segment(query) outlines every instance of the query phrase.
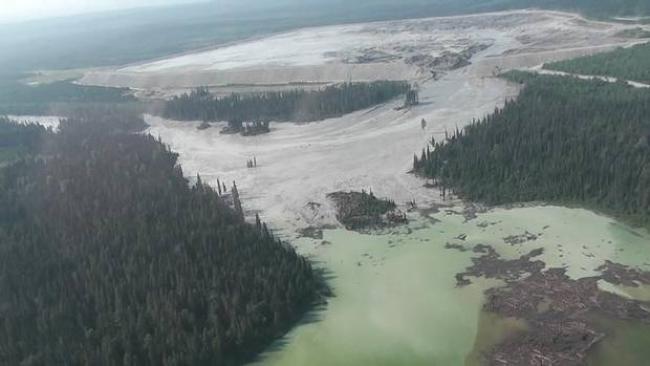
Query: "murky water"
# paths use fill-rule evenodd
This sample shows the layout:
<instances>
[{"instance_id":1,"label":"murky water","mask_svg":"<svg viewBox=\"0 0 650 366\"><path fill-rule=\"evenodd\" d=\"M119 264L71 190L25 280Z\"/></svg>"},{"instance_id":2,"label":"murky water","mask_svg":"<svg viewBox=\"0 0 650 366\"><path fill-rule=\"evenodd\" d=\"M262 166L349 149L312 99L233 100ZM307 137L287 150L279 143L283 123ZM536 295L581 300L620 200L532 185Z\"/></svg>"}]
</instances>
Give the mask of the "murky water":
<instances>
[{"instance_id":1,"label":"murky water","mask_svg":"<svg viewBox=\"0 0 650 366\"><path fill-rule=\"evenodd\" d=\"M604 340L597 344L587 359L586 366L635 366L648 365L650 362L650 332L647 325L642 324L638 322L608 319L600 317L594 317L594 323L598 326L600 331L604 332L608 335Z\"/></svg>"},{"instance_id":2,"label":"murky water","mask_svg":"<svg viewBox=\"0 0 650 366\"><path fill-rule=\"evenodd\" d=\"M492 280L476 280L468 287L456 288L454 275L470 265L473 253L444 248L447 242L463 245L470 248L479 243L493 245L504 257L515 257L541 247L546 248L542 258L549 266L566 266L571 277L591 276L605 259L650 269L650 236L646 233L633 230L608 218L583 210L552 207L531 207L506 210L500 209L479 215L476 219L466 222L462 215L442 212L432 216L440 222L434 224L422 218L393 233L378 235L364 235L342 230L325 231L323 240L301 239L296 243L300 252L313 258L330 271L333 277L331 284L336 294L325 309L315 314L317 320L297 327L260 359L260 365L476 365L480 357L480 351L496 343L504 334L525 329L525 323L512 319L502 319L481 311L484 289L501 284ZM594 365L605 365L609 357L629 338L650 337L650 328L614 322L606 325L618 332L598 349ZM536 235L538 239L518 245L508 244L502 239L527 232ZM640 352L640 348L632 345L629 352ZM465 240L457 239L464 234Z\"/></svg>"}]
</instances>

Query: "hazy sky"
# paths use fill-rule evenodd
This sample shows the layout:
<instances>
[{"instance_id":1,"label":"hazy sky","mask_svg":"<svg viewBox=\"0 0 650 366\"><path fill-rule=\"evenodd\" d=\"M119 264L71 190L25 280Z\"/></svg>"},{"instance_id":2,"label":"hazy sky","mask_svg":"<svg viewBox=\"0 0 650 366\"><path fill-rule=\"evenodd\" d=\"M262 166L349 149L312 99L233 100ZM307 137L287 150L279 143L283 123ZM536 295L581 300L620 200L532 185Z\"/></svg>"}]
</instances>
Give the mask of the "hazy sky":
<instances>
[{"instance_id":1,"label":"hazy sky","mask_svg":"<svg viewBox=\"0 0 650 366\"><path fill-rule=\"evenodd\" d=\"M68 15L90 12L127 8L175 4L184 3L200 2L202 0L0 0L0 22L12 21Z\"/></svg>"}]
</instances>

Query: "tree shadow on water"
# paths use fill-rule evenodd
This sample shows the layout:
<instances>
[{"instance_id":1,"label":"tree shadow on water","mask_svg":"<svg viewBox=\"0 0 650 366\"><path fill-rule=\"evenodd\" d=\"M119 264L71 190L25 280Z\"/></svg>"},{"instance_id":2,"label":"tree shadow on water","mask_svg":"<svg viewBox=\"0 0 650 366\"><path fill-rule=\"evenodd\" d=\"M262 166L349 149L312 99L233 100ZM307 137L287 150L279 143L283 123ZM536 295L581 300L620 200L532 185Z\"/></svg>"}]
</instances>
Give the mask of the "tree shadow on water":
<instances>
[{"instance_id":1,"label":"tree shadow on water","mask_svg":"<svg viewBox=\"0 0 650 366\"><path fill-rule=\"evenodd\" d=\"M276 340L252 360L251 364L262 364L269 359L272 355L282 351L291 341L290 333L300 327L316 323L322 321L328 306L328 299L336 296L329 285L337 276L332 271L319 265L323 263L311 262L317 267L314 272L323 279L324 287L321 291L321 296L319 300L315 302L309 310L280 338Z\"/></svg>"}]
</instances>

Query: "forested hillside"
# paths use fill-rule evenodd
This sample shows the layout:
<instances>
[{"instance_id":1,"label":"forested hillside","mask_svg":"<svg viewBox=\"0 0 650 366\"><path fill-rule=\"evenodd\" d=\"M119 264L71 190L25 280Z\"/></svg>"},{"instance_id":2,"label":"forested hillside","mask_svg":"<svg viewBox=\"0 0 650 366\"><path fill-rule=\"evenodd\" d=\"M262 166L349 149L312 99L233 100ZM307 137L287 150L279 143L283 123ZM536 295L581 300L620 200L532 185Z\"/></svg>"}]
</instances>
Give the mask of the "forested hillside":
<instances>
[{"instance_id":1,"label":"forested hillside","mask_svg":"<svg viewBox=\"0 0 650 366\"><path fill-rule=\"evenodd\" d=\"M128 88L114 88L76 85L69 81L60 81L47 84L27 85L18 80L17 76L12 78L0 79L0 115L14 114L19 115L38 115L51 114L54 110L58 109L90 104L136 103L136 99L128 93Z\"/></svg>"},{"instance_id":2,"label":"forested hillside","mask_svg":"<svg viewBox=\"0 0 650 366\"><path fill-rule=\"evenodd\" d=\"M492 204L532 201L542 201L584 204L646 224L650 221L650 90L633 88L621 83L617 84L514 72L508 74L508 78L526 85L518 99L507 103L504 108L479 121L475 121L463 131L457 131L445 141L432 141L432 147L414 159L414 168L417 173L433 178L435 183L468 199L482 201Z\"/></svg>"},{"instance_id":3,"label":"forested hillside","mask_svg":"<svg viewBox=\"0 0 650 366\"><path fill-rule=\"evenodd\" d=\"M232 123L282 121L307 122L336 117L386 102L398 96L407 94L411 88L407 82L389 81L379 81L368 83L346 83L326 87L320 90L309 91L302 89L243 95L237 94L222 98L213 97L206 89L201 88L179 97L175 97L166 103L163 115L167 118L179 120L228 121Z\"/></svg>"},{"instance_id":4,"label":"forested hillside","mask_svg":"<svg viewBox=\"0 0 650 366\"><path fill-rule=\"evenodd\" d=\"M40 148L47 133L46 129L39 125L32 125L24 126L18 125L4 117L0 116L0 167L21 157L26 154L33 153L37 153Z\"/></svg>"},{"instance_id":5,"label":"forested hillside","mask_svg":"<svg viewBox=\"0 0 650 366\"><path fill-rule=\"evenodd\" d=\"M605 76L609 76L625 80L635 81L645 83L650 83L650 43L646 43L628 48L620 48L614 51L590 56L552 63L544 65L544 69L561 71L576 74Z\"/></svg>"},{"instance_id":6,"label":"forested hillside","mask_svg":"<svg viewBox=\"0 0 650 366\"><path fill-rule=\"evenodd\" d=\"M246 224L239 213L226 206L217 192L200 182L191 188L177 165L177 155L150 136L124 133L124 129L83 119L64 121L60 133L48 135L37 158L28 158L0 170L0 365L239 365L284 332L318 299L321 282L308 261L296 254L292 248L274 239L263 223ZM119 126L138 126L126 119ZM17 135L30 134L32 126Z\"/></svg>"}]
</instances>

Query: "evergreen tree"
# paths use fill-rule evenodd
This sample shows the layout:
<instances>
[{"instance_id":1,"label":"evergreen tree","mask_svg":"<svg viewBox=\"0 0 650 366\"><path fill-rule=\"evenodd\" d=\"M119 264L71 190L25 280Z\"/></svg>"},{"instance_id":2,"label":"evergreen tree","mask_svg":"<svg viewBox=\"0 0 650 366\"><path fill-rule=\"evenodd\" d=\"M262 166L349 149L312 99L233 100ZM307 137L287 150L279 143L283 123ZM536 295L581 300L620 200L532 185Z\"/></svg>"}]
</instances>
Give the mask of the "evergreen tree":
<instances>
[{"instance_id":1,"label":"evergreen tree","mask_svg":"<svg viewBox=\"0 0 650 366\"><path fill-rule=\"evenodd\" d=\"M93 123L87 120L70 120L62 122L60 134L46 134L37 157L28 156L0 170L0 365L231 365L244 363L293 325L320 295L321 281L306 259L296 254L292 248L276 240L259 220L253 225L244 222L241 213L230 208L216 192L199 178L191 188L177 163L177 155L151 136L129 133L117 127L124 124ZM29 136L35 127L20 127L26 130L14 136Z\"/></svg>"},{"instance_id":2,"label":"evergreen tree","mask_svg":"<svg viewBox=\"0 0 650 366\"><path fill-rule=\"evenodd\" d=\"M227 121L232 131L267 129L269 121L311 122L340 116L386 102L398 96L409 93L413 102L417 101L417 94L406 82L394 81L377 81L369 83L346 83L330 86L315 91L299 90L269 92L243 95L237 94L222 98L212 97L206 88L198 88L190 93L176 97L165 103L163 117L179 120L194 120Z\"/></svg>"},{"instance_id":3,"label":"evergreen tree","mask_svg":"<svg viewBox=\"0 0 650 366\"><path fill-rule=\"evenodd\" d=\"M646 43L626 48L620 48L614 51L590 56L582 57L564 61L556 62L544 65L545 69L561 71L576 74L614 77L620 79L641 82L650 84L650 43Z\"/></svg>"},{"instance_id":4,"label":"evergreen tree","mask_svg":"<svg viewBox=\"0 0 650 366\"><path fill-rule=\"evenodd\" d=\"M650 220L650 90L631 87L625 84L582 80L566 77L544 76L514 72L507 75L511 80L526 84L517 101L507 102L504 108L496 110L493 114L471 124L463 131L457 131L444 142L431 141L433 150L424 150L420 158L414 157L414 170L419 174L432 178L444 190L449 189L465 198L495 204L529 201L539 201L580 203L647 224Z\"/></svg>"}]
</instances>

